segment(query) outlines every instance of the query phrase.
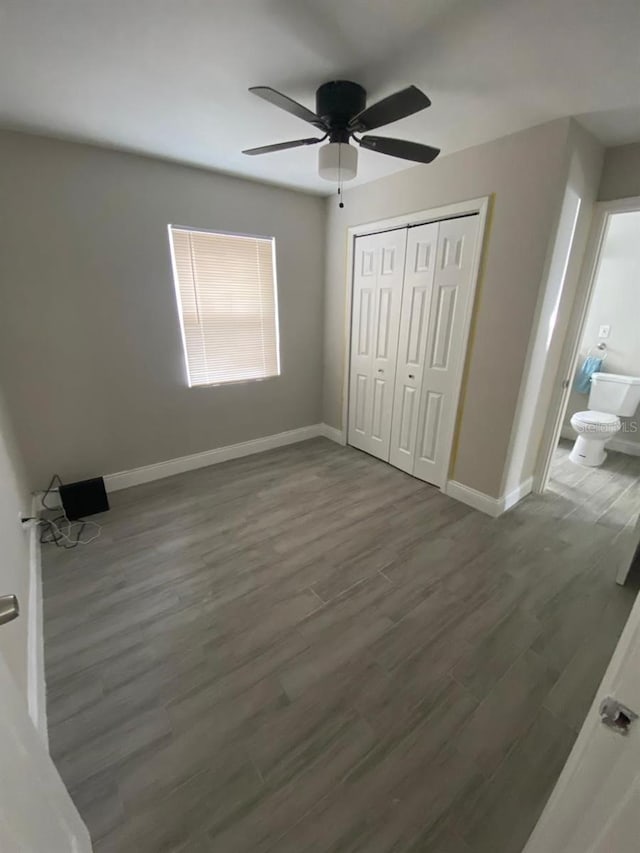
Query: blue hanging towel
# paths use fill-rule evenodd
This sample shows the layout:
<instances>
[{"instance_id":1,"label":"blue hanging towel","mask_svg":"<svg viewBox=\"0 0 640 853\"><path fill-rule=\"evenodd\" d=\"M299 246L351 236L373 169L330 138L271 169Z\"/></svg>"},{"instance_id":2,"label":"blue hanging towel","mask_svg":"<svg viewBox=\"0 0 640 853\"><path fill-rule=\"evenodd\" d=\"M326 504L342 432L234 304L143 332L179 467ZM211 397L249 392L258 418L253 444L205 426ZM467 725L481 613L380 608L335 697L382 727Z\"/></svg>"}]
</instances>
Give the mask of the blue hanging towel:
<instances>
[{"instance_id":1,"label":"blue hanging towel","mask_svg":"<svg viewBox=\"0 0 640 853\"><path fill-rule=\"evenodd\" d=\"M587 356L582 366L575 377L574 388L577 393L588 394L590 390L592 374L600 371L603 362L603 358L598 356Z\"/></svg>"}]
</instances>

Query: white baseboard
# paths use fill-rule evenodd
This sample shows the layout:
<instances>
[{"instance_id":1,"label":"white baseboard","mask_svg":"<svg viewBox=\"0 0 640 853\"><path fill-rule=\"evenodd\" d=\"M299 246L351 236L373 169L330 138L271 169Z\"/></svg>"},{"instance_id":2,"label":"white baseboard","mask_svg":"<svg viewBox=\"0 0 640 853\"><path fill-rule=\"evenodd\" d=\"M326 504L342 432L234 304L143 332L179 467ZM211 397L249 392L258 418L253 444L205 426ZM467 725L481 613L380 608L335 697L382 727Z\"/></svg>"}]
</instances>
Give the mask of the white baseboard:
<instances>
[{"instance_id":1,"label":"white baseboard","mask_svg":"<svg viewBox=\"0 0 640 853\"><path fill-rule=\"evenodd\" d=\"M112 492L161 479L177 474L258 453L317 437L324 437L342 445L346 443L342 431L326 424L320 423L240 443L225 446L206 451L104 476L106 491ZM47 500L50 508L59 508L61 505L57 490L52 491ZM42 502L43 492L35 495L36 504L35 509L40 512L44 509Z\"/></svg>"},{"instance_id":2,"label":"white baseboard","mask_svg":"<svg viewBox=\"0 0 640 853\"><path fill-rule=\"evenodd\" d=\"M341 430L324 423L320 424L321 432L320 434L324 437L337 443L343 446L346 446L346 434Z\"/></svg>"},{"instance_id":3,"label":"white baseboard","mask_svg":"<svg viewBox=\"0 0 640 853\"><path fill-rule=\"evenodd\" d=\"M28 529L29 545L29 586L27 638L27 693L29 714L48 750L48 739L46 705L46 687L44 661L43 614L42 593L41 550L38 526L34 524ZM39 509L39 498L34 495L30 515L37 516Z\"/></svg>"},{"instance_id":4,"label":"white baseboard","mask_svg":"<svg viewBox=\"0 0 640 853\"><path fill-rule=\"evenodd\" d=\"M501 515L516 504L532 491L533 479L529 478L514 489L500 498L495 498L456 481L449 481L444 490L447 495L468 505L477 510L495 518Z\"/></svg>"},{"instance_id":5,"label":"white baseboard","mask_svg":"<svg viewBox=\"0 0 640 853\"><path fill-rule=\"evenodd\" d=\"M609 449L630 455L640 456L640 442L627 440L616 437L610 440L606 446Z\"/></svg>"},{"instance_id":6,"label":"white baseboard","mask_svg":"<svg viewBox=\"0 0 640 853\"><path fill-rule=\"evenodd\" d=\"M533 484L533 477L530 477L521 483L514 489L510 492L504 495L501 499L503 506L503 512L505 512L515 505L526 496L532 492Z\"/></svg>"},{"instance_id":7,"label":"white baseboard","mask_svg":"<svg viewBox=\"0 0 640 853\"><path fill-rule=\"evenodd\" d=\"M606 448L614 451L636 456L640 456L640 441L635 441L627 440L618 437L614 437L607 443ZM561 437L570 440L575 441L577 434L570 426L563 425L561 432Z\"/></svg>"},{"instance_id":8,"label":"white baseboard","mask_svg":"<svg viewBox=\"0 0 640 853\"><path fill-rule=\"evenodd\" d=\"M107 491L111 492L150 482L189 471L296 443L312 438L324 435L322 423L300 428L244 442L226 446L141 467L108 475L104 479Z\"/></svg>"},{"instance_id":9,"label":"white baseboard","mask_svg":"<svg viewBox=\"0 0 640 853\"><path fill-rule=\"evenodd\" d=\"M479 511L494 517L501 515L503 511L501 499L489 496L483 493L456 481L448 481L445 488L445 493L450 497L466 504Z\"/></svg>"}]
</instances>

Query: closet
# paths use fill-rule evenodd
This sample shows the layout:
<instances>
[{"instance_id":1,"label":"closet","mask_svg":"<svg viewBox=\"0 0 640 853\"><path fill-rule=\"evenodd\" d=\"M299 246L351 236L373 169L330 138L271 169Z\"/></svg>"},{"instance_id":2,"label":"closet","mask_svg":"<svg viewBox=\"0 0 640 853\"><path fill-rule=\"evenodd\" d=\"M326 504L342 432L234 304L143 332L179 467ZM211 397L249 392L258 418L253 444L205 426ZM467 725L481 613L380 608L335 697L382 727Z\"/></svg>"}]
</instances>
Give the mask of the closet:
<instances>
[{"instance_id":1,"label":"closet","mask_svg":"<svg viewBox=\"0 0 640 853\"><path fill-rule=\"evenodd\" d=\"M479 218L476 214L356 237L354 253L349 389L348 443L430 483L442 486L446 480L456 415L462 368L467 344L475 284Z\"/></svg>"}]
</instances>

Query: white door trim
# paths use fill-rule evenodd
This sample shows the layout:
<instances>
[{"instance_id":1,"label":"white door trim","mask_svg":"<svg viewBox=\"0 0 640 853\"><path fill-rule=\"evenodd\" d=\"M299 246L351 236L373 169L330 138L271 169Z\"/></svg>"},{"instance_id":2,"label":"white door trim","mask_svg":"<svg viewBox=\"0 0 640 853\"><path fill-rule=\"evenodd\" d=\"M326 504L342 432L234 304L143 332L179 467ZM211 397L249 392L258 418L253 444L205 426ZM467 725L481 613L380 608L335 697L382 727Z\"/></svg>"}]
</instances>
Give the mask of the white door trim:
<instances>
[{"instance_id":1,"label":"white door trim","mask_svg":"<svg viewBox=\"0 0 640 853\"><path fill-rule=\"evenodd\" d=\"M550 404L533 477L533 491L537 494L543 494L548 484L553 456L561 433L576 365L579 355L579 348L592 299L600 263L601 250L607 233L610 217L615 214L640 210L640 196L596 203L586 250L575 298L571 319L568 324L554 391Z\"/></svg>"},{"instance_id":2,"label":"white door trim","mask_svg":"<svg viewBox=\"0 0 640 853\"><path fill-rule=\"evenodd\" d=\"M345 345L345 355L343 371L342 443L346 445L349 409L349 376L351 360L351 334L354 251L356 237L396 229L462 216L478 214L478 237L475 248L472 269L472 294L464 321L465 335L468 343L471 320L475 303L481 260L484 248L490 196L485 196L473 199L353 226L347 228L347 247L345 317L344 335ZM441 491L445 492L450 473L452 452L458 428L457 415L459 411L462 383L469 350L465 347L465 354L457 368L453 384L456 413L455 426L449 448L446 469L448 473Z\"/></svg>"},{"instance_id":3,"label":"white door trim","mask_svg":"<svg viewBox=\"0 0 640 853\"><path fill-rule=\"evenodd\" d=\"M32 721L48 750L49 746L48 737L46 698L46 683L44 659L42 572L40 532L37 524L33 523L28 529L29 545L29 578L27 644L28 682L28 708ZM40 502L37 496L32 497L30 516L37 517Z\"/></svg>"}]
</instances>

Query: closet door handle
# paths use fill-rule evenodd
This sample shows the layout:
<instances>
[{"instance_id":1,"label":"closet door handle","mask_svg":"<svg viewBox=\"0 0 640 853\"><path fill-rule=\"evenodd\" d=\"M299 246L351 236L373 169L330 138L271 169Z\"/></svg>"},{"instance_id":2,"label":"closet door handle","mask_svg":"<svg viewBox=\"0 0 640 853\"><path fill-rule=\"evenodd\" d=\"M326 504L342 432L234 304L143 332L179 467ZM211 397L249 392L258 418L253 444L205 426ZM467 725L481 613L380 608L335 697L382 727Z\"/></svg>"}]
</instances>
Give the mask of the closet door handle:
<instances>
[{"instance_id":1,"label":"closet door handle","mask_svg":"<svg viewBox=\"0 0 640 853\"><path fill-rule=\"evenodd\" d=\"M382 374L384 373L384 370L380 368L378 370L377 368L377 373Z\"/></svg>"},{"instance_id":2,"label":"closet door handle","mask_svg":"<svg viewBox=\"0 0 640 853\"><path fill-rule=\"evenodd\" d=\"M411 379L415 379L415 375L413 374L408 374L408 378Z\"/></svg>"}]
</instances>

